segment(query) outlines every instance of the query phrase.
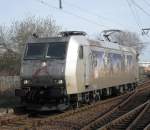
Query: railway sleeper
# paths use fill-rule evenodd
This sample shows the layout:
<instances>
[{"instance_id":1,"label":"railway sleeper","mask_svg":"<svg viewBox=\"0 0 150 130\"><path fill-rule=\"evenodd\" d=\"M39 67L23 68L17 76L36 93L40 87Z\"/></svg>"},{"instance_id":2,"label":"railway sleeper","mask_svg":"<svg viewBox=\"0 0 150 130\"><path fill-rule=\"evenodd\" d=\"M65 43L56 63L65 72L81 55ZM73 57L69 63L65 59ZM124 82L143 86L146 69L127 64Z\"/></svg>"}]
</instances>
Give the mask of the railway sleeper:
<instances>
[{"instance_id":1,"label":"railway sleeper","mask_svg":"<svg viewBox=\"0 0 150 130\"><path fill-rule=\"evenodd\" d=\"M150 118L150 113L148 113L148 111L150 108L150 101L147 101L148 103L137 117L130 125L127 129L128 130L135 128L138 129L144 128L149 122L150 120L149 116Z\"/></svg>"},{"instance_id":2,"label":"railway sleeper","mask_svg":"<svg viewBox=\"0 0 150 130\"><path fill-rule=\"evenodd\" d=\"M127 119L128 122L128 119L130 123L133 119L134 121L134 119L139 113L147 103L148 102L145 103L141 105L129 112L124 115L120 116L122 117L117 118L111 122L100 128L99 130L111 129L113 127L111 126L116 126L122 124L124 119Z\"/></svg>"}]
</instances>

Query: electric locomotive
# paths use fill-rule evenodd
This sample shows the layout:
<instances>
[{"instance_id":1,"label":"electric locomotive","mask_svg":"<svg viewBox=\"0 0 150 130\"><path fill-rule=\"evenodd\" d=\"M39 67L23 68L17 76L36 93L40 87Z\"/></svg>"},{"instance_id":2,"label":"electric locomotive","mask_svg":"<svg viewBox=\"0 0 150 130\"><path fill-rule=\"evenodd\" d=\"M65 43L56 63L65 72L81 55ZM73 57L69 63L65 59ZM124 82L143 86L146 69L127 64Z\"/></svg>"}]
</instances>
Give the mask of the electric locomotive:
<instances>
[{"instance_id":1,"label":"electric locomotive","mask_svg":"<svg viewBox=\"0 0 150 130\"><path fill-rule=\"evenodd\" d=\"M77 31L70 31L66 32L62 32L58 37L40 38L38 37L30 39L27 43L23 53L22 60L20 76L21 80L21 85L20 89L16 89L15 94L20 97L21 103L26 109L35 110L63 110L71 106L78 106L83 103L88 103L94 100L99 100L106 96L110 96L119 93L123 93L130 90L134 89L138 80L138 67L137 54L135 50L131 48L107 41L96 41L88 39L85 32Z\"/></svg>"}]
</instances>

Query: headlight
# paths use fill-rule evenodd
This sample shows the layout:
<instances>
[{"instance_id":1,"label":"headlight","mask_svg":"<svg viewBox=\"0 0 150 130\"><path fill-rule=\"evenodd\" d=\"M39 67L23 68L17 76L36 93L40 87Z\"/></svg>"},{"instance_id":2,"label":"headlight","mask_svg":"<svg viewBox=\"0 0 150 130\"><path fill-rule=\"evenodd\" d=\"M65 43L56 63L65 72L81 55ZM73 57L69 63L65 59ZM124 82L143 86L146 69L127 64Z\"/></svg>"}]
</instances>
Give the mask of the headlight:
<instances>
[{"instance_id":1,"label":"headlight","mask_svg":"<svg viewBox=\"0 0 150 130\"><path fill-rule=\"evenodd\" d=\"M32 83L31 80L23 80L23 84L28 85L26 84L31 84Z\"/></svg>"},{"instance_id":2,"label":"headlight","mask_svg":"<svg viewBox=\"0 0 150 130\"><path fill-rule=\"evenodd\" d=\"M63 84L63 80L58 80L58 84Z\"/></svg>"},{"instance_id":3,"label":"headlight","mask_svg":"<svg viewBox=\"0 0 150 130\"><path fill-rule=\"evenodd\" d=\"M40 66L45 67L47 66L47 63L46 62L42 62L42 65Z\"/></svg>"},{"instance_id":4,"label":"headlight","mask_svg":"<svg viewBox=\"0 0 150 130\"><path fill-rule=\"evenodd\" d=\"M63 84L64 83L63 80L56 80L55 78L54 83L57 84Z\"/></svg>"}]
</instances>

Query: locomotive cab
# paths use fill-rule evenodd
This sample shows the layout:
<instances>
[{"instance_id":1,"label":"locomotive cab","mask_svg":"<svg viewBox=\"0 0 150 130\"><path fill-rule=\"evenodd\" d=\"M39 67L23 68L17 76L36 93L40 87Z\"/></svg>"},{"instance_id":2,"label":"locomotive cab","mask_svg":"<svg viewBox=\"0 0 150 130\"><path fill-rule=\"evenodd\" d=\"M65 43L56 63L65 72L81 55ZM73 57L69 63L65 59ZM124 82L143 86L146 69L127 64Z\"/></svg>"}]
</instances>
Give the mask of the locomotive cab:
<instances>
[{"instance_id":1,"label":"locomotive cab","mask_svg":"<svg viewBox=\"0 0 150 130\"><path fill-rule=\"evenodd\" d=\"M20 75L21 79L21 88L20 90L16 90L16 95L21 97L21 102L25 105L31 108L31 107L38 108L33 105L39 106L37 105L41 106L41 104L49 104L51 108L51 106L56 106L56 104L60 104L65 102L66 104L68 103L64 101L68 99L66 99L65 78L65 64L67 51L68 41L65 39L58 38L54 38L50 39L36 39L34 42L33 40L28 43L27 43L24 54L22 60L21 71Z\"/></svg>"},{"instance_id":2,"label":"locomotive cab","mask_svg":"<svg viewBox=\"0 0 150 130\"><path fill-rule=\"evenodd\" d=\"M67 61L71 59L71 58L75 59L78 57L72 55L72 57L67 53L73 53L69 48L69 52L68 51L69 44L70 38L71 40L70 35L66 34L60 37L42 38L36 38L30 39L26 45L22 59L21 70L20 74L21 82L21 87L20 89L16 89L15 94L21 98L21 102L23 106L24 106L28 109L47 110L66 109L69 105L69 98L67 92L68 91L66 87L66 67L70 68L71 62L76 66L76 63L73 62L77 60ZM80 49L80 58L83 58L83 49ZM75 48L73 48L74 51L78 53L78 49L79 47ZM75 34L78 35L78 33ZM65 63L68 62L70 63Z\"/></svg>"}]
</instances>

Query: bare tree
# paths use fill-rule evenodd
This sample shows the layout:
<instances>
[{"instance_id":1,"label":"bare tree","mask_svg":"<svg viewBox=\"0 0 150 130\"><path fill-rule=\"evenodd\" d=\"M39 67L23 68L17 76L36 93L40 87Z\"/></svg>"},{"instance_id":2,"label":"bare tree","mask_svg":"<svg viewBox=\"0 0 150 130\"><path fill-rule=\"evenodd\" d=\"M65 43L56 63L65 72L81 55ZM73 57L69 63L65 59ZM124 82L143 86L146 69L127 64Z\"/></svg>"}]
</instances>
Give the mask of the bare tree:
<instances>
[{"instance_id":1,"label":"bare tree","mask_svg":"<svg viewBox=\"0 0 150 130\"><path fill-rule=\"evenodd\" d=\"M113 36L116 42L120 44L121 45L122 45L134 48L138 53L140 53L143 47L144 47L142 42L138 35L139 34L137 34L133 32L126 31L124 32L114 34L114 36Z\"/></svg>"},{"instance_id":2,"label":"bare tree","mask_svg":"<svg viewBox=\"0 0 150 130\"><path fill-rule=\"evenodd\" d=\"M34 33L41 37L48 37L57 35L57 34L60 29L60 27L56 25L54 20L53 20L49 17L45 18L35 17L28 17L20 21L15 21L9 26L0 25L0 45L2 48L0 51L5 49L5 53L2 54L4 55L0 57L0 72L5 70L6 68L6 72L8 69L8 71L13 69L16 67L17 72L19 72L18 69L19 68L18 66L20 63L20 57L22 50L23 47L27 41L32 35Z\"/></svg>"},{"instance_id":3,"label":"bare tree","mask_svg":"<svg viewBox=\"0 0 150 130\"><path fill-rule=\"evenodd\" d=\"M13 52L13 51L10 46L10 40L11 42L9 35L10 37L10 33L7 27L5 26L0 26L0 45L3 51Z\"/></svg>"},{"instance_id":4,"label":"bare tree","mask_svg":"<svg viewBox=\"0 0 150 130\"><path fill-rule=\"evenodd\" d=\"M48 17L47 18L43 18L32 16L34 17L28 17L24 19L21 21L15 21L10 25L12 26L7 27L3 25L0 26L0 45L2 45L6 50L17 51L17 50L19 51L26 42L30 36L32 36L33 33L35 33L41 37L47 37L56 35L60 29L60 27L55 24L55 21Z\"/></svg>"},{"instance_id":5,"label":"bare tree","mask_svg":"<svg viewBox=\"0 0 150 130\"><path fill-rule=\"evenodd\" d=\"M28 39L28 38L32 36L33 33L36 33L38 36L43 37L48 37L56 35L60 29L60 27L55 24L55 21L48 17L44 19L35 17L28 17L26 18L22 21L21 22L17 21L12 24L10 32L11 31L14 35L12 37L13 44L14 42L19 48L17 49L22 50L22 46L24 46L24 45Z\"/></svg>"}]
</instances>

